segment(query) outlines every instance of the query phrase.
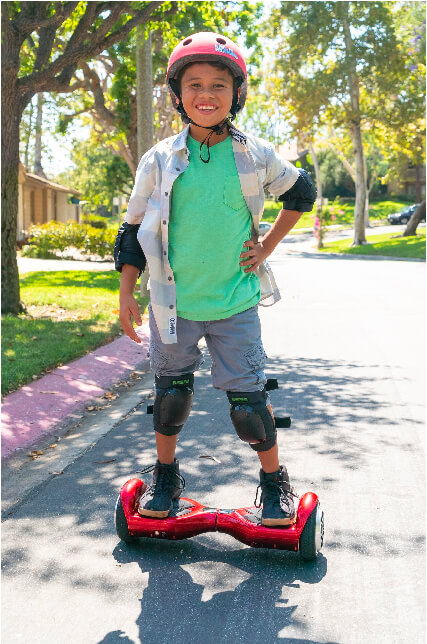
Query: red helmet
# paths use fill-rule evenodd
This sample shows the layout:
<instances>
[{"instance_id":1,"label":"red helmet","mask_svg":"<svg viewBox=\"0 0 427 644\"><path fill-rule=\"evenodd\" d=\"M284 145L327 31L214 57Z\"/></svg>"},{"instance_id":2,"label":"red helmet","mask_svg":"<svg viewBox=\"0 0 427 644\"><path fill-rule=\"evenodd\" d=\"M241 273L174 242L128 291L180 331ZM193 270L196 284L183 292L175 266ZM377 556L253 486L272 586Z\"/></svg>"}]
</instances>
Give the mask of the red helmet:
<instances>
[{"instance_id":1,"label":"red helmet","mask_svg":"<svg viewBox=\"0 0 427 644\"><path fill-rule=\"evenodd\" d=\"M166 79L172 93L172 99L176 96L180 99L180 90L177 80L180 72L187 64L201 62L220 62L228 67L234 78L234 96L231 111L233 116L242 109L245 103L247 92L247 73L245 61L239 48L227 37L211 32L200 32L187 37L174 48L169 60ZM174 107L182 114L186 116L181 104L177 105L175 100L172 100ZM241 91L239 98L236 94L239 87Z\"/></svg>"}]
</instances>

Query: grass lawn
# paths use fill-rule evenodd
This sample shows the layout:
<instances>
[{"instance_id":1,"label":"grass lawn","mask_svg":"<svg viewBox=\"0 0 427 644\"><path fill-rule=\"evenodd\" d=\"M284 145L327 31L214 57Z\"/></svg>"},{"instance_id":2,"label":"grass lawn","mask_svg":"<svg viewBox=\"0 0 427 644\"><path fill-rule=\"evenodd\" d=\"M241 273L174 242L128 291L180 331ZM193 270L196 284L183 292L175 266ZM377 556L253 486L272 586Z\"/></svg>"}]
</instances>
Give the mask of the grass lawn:
<instances>
[{"instance_id":1,"label":"grass lawn","mask_svg":"<svg viewBox=\"0 0 427 644\"><path fill-rule=\"evenodd\" d=\"M386 222L387 215L397 212L412 202L407 202L400 200L388 199L390 200L372 201L369 208L371 222ZM340 213L336 213L335 225L341 225L352 226L354 222L354 200L342 203L336 210L343 211ZM270 200L266 200L262 221L270 223L274 222L281 207L281 203ZM313 228L314 222L314 210L310 213L304 213L293 230L296 231L301 228ZM328 205L332 205L331 200Z\"/></svg>"},{"instance_id":2,"label":"grass lawn","mask_svg":"<svg viewBox=\"0 0 427 644\"><path fill-rule=\"evenodd\" d=\"M326 243L324 247L320 252L329 252L362 255L374 255L396 257L425 259L426 255L426 229L419 231L416 236L403 237L393 233L378 235L368 236L366 245L350 247L353 240L349 239Z\"/></svg>"},{"instance_id":3,"label":"grass lawn","mask_svg":"<svg viewBox=\"0 0 427 644\"><path fill-rule=\"evenodd\" d=\"M88 271L29 272L21 277L21 298L27 309L27 313L19 316L2 316L2 396L33 380L33 376L40 376L54 368L84 355L118 337L122 334L118 313L119 273L115 271L98 272ZM138 291L136 295L142 315L146 308L149 298L141 298Z\"/></svg>"}]
</instances>

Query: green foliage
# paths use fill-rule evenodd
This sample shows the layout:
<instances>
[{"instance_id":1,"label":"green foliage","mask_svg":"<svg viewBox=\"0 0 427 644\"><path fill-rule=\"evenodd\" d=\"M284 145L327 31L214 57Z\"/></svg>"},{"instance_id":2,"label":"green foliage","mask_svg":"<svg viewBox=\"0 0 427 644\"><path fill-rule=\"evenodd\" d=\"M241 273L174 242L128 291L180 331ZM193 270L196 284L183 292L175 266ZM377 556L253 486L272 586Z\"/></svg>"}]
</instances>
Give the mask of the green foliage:
<instances>
[{"instance_id":1,"label":"green foliage","mask_svg":"<svg viewBox=\"0 0 427 644\"><path fill-rule=\"evenodd\" d=\"M367 239L367 244L356 246L351 246L351 240L342 240L334 242L329 242L324 245L321 251L357 255L371 255L408 258L421 259L425 259L426 255L426 235L425 230L414 236L403 237L392 233L380 235L369 236Z\"/></svg>"},{"instance_id":2,"label":"green foliage","mask_svg":"<svg viewBox=\"0 0 427 644\"><path fill-rule=\"evenodd\" d=\"M22 252L24 256L43 258L49 258L56 257L58 252L62 253L68 249L75 248L85 255L97 255L103 258L113 255L114 243L117 231L113 229L96 229L90 225L80 224L73 222L64 223L51 221L46 224L31 226L29 244L23 247Z\"/></svg>"},{"instance_id":3,"label":"green foliage","mask_svg":"<svg viewBox=\"0 0 427 644\"><path fill-rule=\"evenodd\" d=\"M70 185L82 192L82 200L87 202L84 206L85 213L94 214L101 212L111 214L113 207L113 197L121 195L130 195L133 179L131 171L125 161L107 148L101 145L93 137L85 141L75 141L71 156L75 168L57 176L56 181Z\"/></svg>"},{"instance_id":4,"label":"green foliage","mask_svg":"<svg viewBox=\"0 0 427 644\"><path fill-rule=\"evenodd\" d=\"M108 222L108 221L105 217L94 215L84 214L82 217L82 222L83 224L87 224L95 228L103 229L107 228Z\"/></svg>"},{"instance_id":5,"label":"green foliage","mask_svg":"<svg viewBox=\"0 0 427 644\"><path fill-rule=\"evenodd\" d=\"M6 394L32 381L34 375L41 376L44 372L82 356L122 335L122 331L118 317L118 302L120 275L117 271L51 271L29 273L21 276L21 296L27 310L26 314L15 316L2 316L2 395ZM149 298L142 298L136 290L135 294L142 315L147 305Z\"/></svg>"}]
</instances>

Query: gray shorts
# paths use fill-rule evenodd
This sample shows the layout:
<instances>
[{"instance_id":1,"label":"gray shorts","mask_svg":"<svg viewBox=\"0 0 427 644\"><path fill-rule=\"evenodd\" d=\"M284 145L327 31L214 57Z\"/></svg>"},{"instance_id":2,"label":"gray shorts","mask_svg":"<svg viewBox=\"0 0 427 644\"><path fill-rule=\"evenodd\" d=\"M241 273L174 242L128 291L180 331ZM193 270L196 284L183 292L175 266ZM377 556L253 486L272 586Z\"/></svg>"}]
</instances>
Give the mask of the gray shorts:
<instances>
[{"instance_id":1,"label":"gray shorts","mask_svg":"<svg viewBox=\"0 0 427 644\"><path fill-rule=\"evenodd\" d=\"M177 344L162 344L152 310L149 306L150 342L150 364L156 376L177 376L187 373L193 373L200 368L204 360L198 344L204 336L212 362L211 374L213 386L218 389L226 391L247 392L262 390L266 382L264 371L266 357L261 339L261 326L256 306L229 318L216 321L192 321L177 317Z\"/></svg>"}]
</instances>

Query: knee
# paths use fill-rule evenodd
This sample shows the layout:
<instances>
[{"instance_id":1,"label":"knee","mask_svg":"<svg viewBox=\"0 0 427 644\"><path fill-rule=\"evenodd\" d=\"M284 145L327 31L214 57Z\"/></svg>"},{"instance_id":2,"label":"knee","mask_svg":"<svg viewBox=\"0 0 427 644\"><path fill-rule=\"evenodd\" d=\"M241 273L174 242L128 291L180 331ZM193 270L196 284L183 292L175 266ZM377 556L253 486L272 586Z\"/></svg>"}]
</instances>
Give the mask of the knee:
<instances>
[{"instance_id":1,"label":"knee","mask_svg":"<svg viewBox=\"0 0 427 644\"><path fill-rule=\"evenodd\" d=\"M194 389L194 375L191 373L178 376L160 376L155 378L155 400L153 409L154 425L154 429L161 434L168 436L176 435L180 432L190 413L192 405Z\"/></svg>"},{"instance_id":2,"label":"knee","mask_svg":"<svg viewBox=\"0 0 427 644\"><path fill-rule=\"evenodd\" d=\"M277 432L274 420L268 408L268 399L265 387L262 391L248 392L227 392L227 396L231 405L230 410L230 417L238 435L241 440L250 444L251 448L257 451L266 451L270 449L275 445Z\"/></svg>"}]
</instances>

